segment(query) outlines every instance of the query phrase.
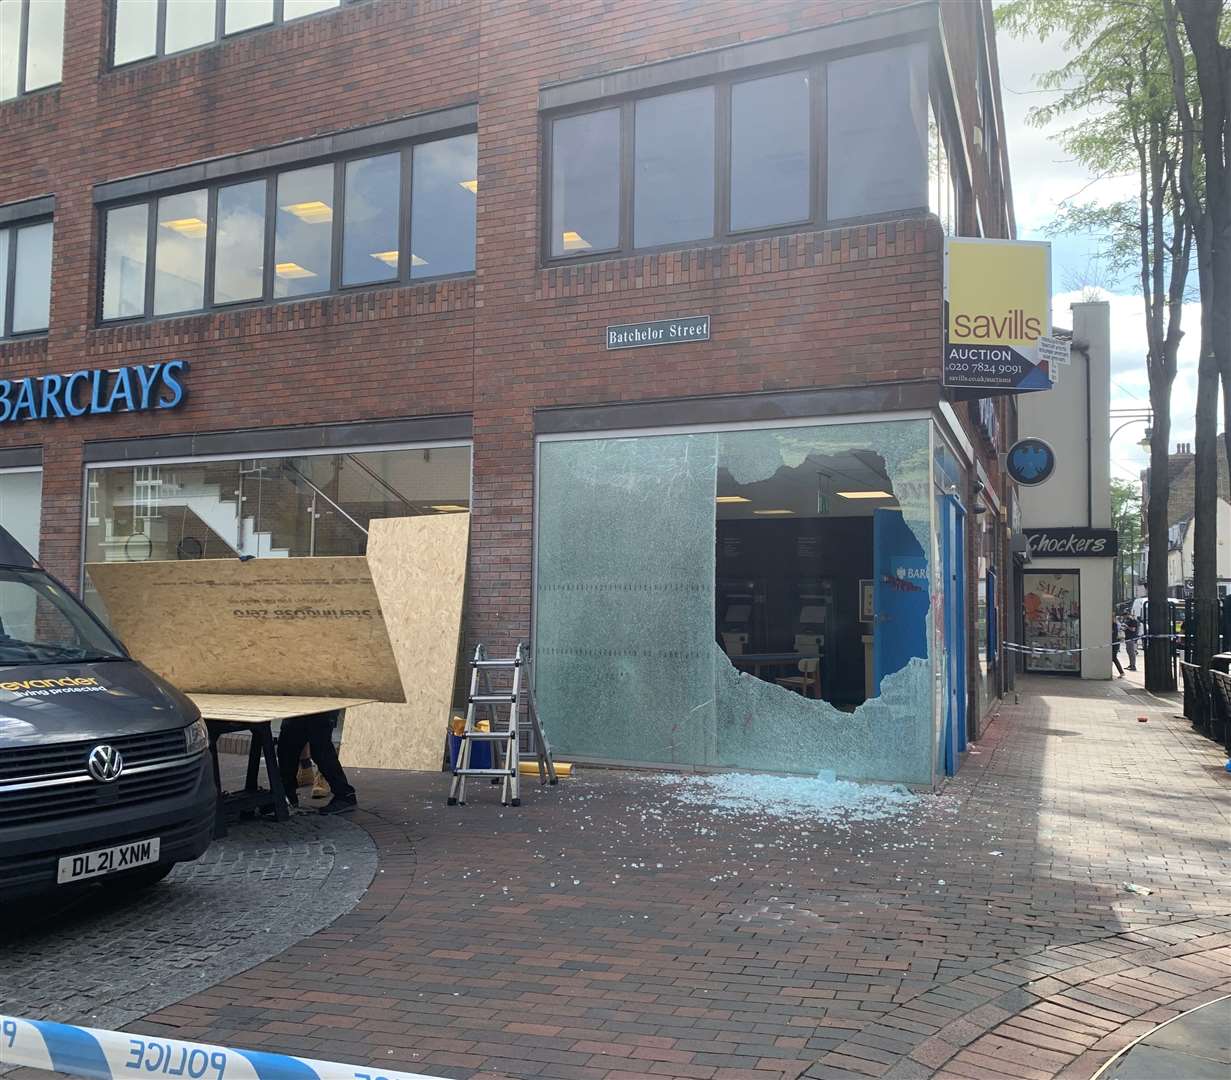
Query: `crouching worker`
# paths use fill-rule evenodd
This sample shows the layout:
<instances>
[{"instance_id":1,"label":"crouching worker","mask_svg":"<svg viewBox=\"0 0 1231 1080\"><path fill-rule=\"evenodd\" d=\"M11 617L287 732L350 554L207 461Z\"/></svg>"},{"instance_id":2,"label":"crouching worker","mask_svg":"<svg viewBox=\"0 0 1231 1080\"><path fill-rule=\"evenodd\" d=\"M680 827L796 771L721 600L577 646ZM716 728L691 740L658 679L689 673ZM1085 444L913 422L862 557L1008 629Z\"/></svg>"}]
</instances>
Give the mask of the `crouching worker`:
<instances>
[{"instance_id":1,"label":"crouching worker","mask_svg":"<svg viewBox=\"0 0 1231 1080\"><path fill-rule=\"evenodd\" d=\"M305 745L309 746L312 759L332 791L332 799L318 813L329 815L349 812L357 806L355 790L349 783L339 760L332 736L336 721L336 714L325 713L312 716L291 718L282 722L278 740L278 757L281 776L288 800L292 806L298 806L297 779L301 753Z\"/></svg>"}]
</instances>

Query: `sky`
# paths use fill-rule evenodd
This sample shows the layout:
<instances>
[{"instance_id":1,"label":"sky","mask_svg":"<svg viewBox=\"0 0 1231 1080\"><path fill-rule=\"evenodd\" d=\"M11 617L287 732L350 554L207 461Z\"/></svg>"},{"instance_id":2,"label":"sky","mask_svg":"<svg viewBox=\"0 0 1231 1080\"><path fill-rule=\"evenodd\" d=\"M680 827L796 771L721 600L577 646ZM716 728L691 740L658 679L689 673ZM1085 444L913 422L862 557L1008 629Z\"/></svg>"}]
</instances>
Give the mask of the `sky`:
<instances>
[{"instance_id":1,"label":"sky","mask_svg":"<svg viewBox=\"0 0 1231 1080\"><path fill-rule=\"evenodd\" d=\"M1067 155L1056 141L1056 133L1073 121L1068 120L1040 129L1027 123L1027 112L1055 96L1037 89L1035 75L1062 65L1066 54L1063 38L1015 38L1000 28L997 39L1008 151L1018 238L1052 240L1053 325L1071 328L1070 308L1096 264L1097 241L1094 237L1048 236L1045 228L1065 200L1111 202L1133 194L1136 182L1133 176L1097 177ZM1127 279L1102 292L1111 305L1111 409L1148 409L1148 382L1145 367L1145 320L1140 289ZM1185 305L1177 378L1173 386L1171 445L1193 439L1200 309L1198 304ZM1145 425L1136 422L1114 436L1111 449L1112 477L1134 480L1148 463L1146 451L1139 446ZM1112 420L1113 433L1120 422Z\"/></svg>"}]
</instances>

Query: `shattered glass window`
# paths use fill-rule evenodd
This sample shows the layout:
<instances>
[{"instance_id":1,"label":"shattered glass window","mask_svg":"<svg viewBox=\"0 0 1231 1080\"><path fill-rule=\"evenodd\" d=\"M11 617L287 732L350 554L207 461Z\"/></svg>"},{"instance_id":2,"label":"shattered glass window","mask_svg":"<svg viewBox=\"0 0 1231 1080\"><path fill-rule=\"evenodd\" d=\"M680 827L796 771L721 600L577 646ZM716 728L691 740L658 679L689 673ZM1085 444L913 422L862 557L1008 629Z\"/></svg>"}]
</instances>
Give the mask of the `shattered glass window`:
<instances>
[{"instance_id":1,"label":"shattered glass window","mask_svg":"<svg viewBox=\"0 0 1231 1080\"><path fill-rule=\"evenodd\" d=\"M536 694L558 751L595 760L745 768L930 784L934 754L931 608L934 549L928 420L542 442L540 446L536 630Z\"/></svg>"}]
</instances>

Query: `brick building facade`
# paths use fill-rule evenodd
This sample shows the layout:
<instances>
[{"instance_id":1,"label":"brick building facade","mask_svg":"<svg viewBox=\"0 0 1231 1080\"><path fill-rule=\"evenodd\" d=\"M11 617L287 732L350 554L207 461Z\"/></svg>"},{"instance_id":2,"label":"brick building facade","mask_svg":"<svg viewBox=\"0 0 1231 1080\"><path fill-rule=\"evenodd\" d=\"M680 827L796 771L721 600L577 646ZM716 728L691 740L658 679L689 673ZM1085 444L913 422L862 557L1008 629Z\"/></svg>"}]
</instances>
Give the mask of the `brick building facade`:
<instances>
[{"instance_id":1,"label":"brick building facade","mask_svg":"<svg viewBox=\"0 0 1231 1080\"><path fill-rule=\"evenodd\" d=\"M314 453L338 459L319 474L294 464L296 505L335 532L363 516L468 505L473 519L465 635L500 648L531 634L544 555L536 553L541 447L592 437L768 430L896 418L920 425L945 493L958 501L965 533L960 743L1000 694L1001 666L987 639L1003 641L1007 601L987 608L986 569L1005 568L1012 496L996 458L1016 424L1011 403L950 401L940 389L943 232L1011 237L1013 225L990 4L951 0L906 4L885 0L503 3L468 0L356 0L295 9L291 0L270 1L272 23L229 33L219 5L215 37L173 54L165 5L158 5L151 57L115 63L130 46L127 0L74 0L66 9L61 81L0 101L0 229L50 219L54 229L48 327L0 341L0 375L14 383L27 377L185 360L185 400L176 408L16 420L0 425L0 469L41 477L37 534L41 561L70 584L89 589L82 563L100 557L190 557L212 553L209 498L232 503L239 545L222 535L226 550L303 554L300 525L264 527L249 494L275 482L262 457ZM477 135L474 224L473 270L417 280L418 255L385 251L397 279L296 297L283 276L308 271L265 246L263 299L183 313L106 316L107 213L146 200L152 220L162 199L198 189L209 217L181 216L177 240L150 225L149 253L214 223L220 185L312 166L392 149L409 157L428 140ZM621 187L619 251L555 250L549 136L555 121L691 89L716 87L718 147L731 127L732 81L802 71L810 103L808 220L734 232L728 227L730 159L718 161L713 236L640 246L629 222L642 206ZM924 130L922 168L941 199L833 220L834 191L876 185L875 175L848 184L842 170L865 168L866 135L854 132L849 157L829 130L863 122L836 111L838 62L857 95L860 58L890 49L915 59L913 115L930 102L945 175L933 185L937 144ZM469 491L401 489L394 472L352 459L387 446L429 457L434 446L471 448ZM607 349L606 326L708 314L710 339L661 348ZM237 460L236 492L209 477L166 479L169 463ZM838 771L928 782L945 765L943 751L927 767L837 764ZM659 759L688 764L773 764L754 755L728 761L700 752ZM160 499L180 516L160 533L134 531L133 518L158 519ZM540 678L571 679L560 653L539 657ZM365 468L365 495L342 498L342 485ZM935 602L943 588L940 562L926 549ZM211 235L207 283L225 271ZM622 127L625 164L642 152ZM917 501L941 524L929 487ZM928 643L940 679L942 637ZM705 180L688 197L708 200ZM818 444L818 459L844 451Z\"/></svg>"}]
</instances>

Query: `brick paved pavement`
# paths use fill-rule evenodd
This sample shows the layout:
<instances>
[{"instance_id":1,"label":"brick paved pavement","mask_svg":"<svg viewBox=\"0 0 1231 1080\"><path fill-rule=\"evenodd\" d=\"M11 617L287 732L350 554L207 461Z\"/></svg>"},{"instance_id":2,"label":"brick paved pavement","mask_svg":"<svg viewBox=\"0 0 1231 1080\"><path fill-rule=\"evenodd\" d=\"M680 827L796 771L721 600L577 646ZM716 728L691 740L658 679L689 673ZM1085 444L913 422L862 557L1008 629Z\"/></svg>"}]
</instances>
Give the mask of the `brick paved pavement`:
<instances>
[{"instance_id":1,"label":"brick paved pavement","mask_svg":"<svg viewBox=\"0 0 1231 1080\"><path fill-rule=\"evenodd\" d=\"M273 959L131 1026L141 1031L459 1076L477 1072L581 1080L683 1077L699 1080L777 1080L784 1077L1085 1077L1149 1026L1231 988L1231 779L1216 746L1192 734L1170 704L1115 685L1034 679L1025 681L1020 705L1008 705L942 795L924 798L910 815L885 822L814 826L751 815L730 819L672 802L669 783L633 774L590 772L554 791L529 790L520 810L502 810L484 790L464 809L444 806L445 777L364 773L358 780L365 811L355 817L376 840L381 863L372 888L352 912ZM1126 892L1126 880L1154 890L1148 897Z\"/></svg>"},{"instance_id":2,"label":"brick paved pavement","mask_svg":"<svg viewBox=\"0 0 1231 1080\"><path fill-rule=\"evenodd\" d=\"M376 848L365 831L345 820L304 816L285 823L254 821L237 826L195 863L178 865L166 882L135 897L121 897L96 888L17 908L6 908L0 924L0 1013L113 1029L264 961L353 908L377 870ZM287 909L297 912L294 924L277 924Z\"/></svg>"}]
</instances>

